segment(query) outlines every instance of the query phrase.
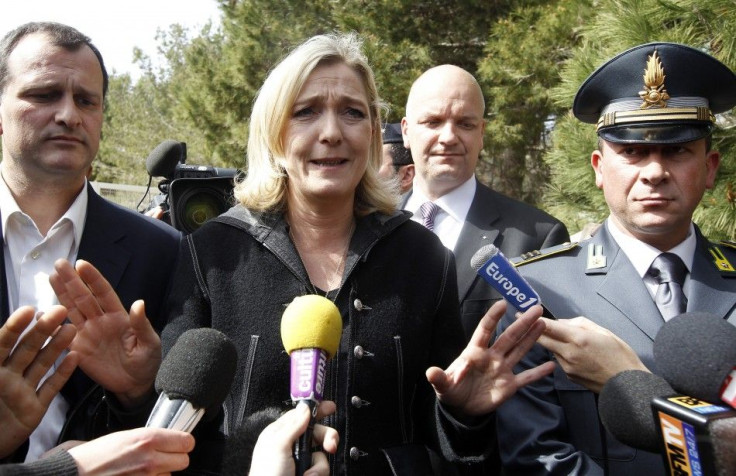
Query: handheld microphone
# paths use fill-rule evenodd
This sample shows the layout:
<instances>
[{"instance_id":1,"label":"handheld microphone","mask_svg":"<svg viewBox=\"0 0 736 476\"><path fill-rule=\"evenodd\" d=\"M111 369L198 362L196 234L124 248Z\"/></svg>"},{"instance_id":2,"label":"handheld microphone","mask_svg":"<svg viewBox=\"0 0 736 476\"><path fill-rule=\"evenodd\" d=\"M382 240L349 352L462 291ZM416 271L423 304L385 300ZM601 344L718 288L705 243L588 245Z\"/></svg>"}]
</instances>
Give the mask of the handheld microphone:
<instances>
[{"instance_id":1,"label":"handheld microphone","mask_svg":"<svg viewBox=\"0 0 736 476\"><path fill-rule=\"evenodd\" d=\"M652 452L660 452L661 443L651 405L655 397L672 395L676 393L672 387L661 377L641 370L627 370L617 374L606 382L598 397L598 410L601 421L604 427L621 442L632 447Z\"/></svg>"},{"instance_id":2,"label":"handheld microphone","mask_svg":"<svg viewBox=\"0 0 736 476\"><path fill-rule=\"evenodd\" d=\"M331 300L318 295L297 296L285 309L281 322L281 335L283 344L290 357L290 394L294 405L304 402L309 406L313 416L306 431L300 438L296 445L294 454L298 476L302 475L311 465L312 432L318 404L322 401L327 361L337 352L342 331L342 320L339 310Z\"/></svg>"},{"instance_id":3,"label":"handheld microphone","mask_svg":"<svg viewBox=\"0 0 736 476\"><path fill-rule=\"evenodd\" d=\"M164 177L169 179L173 178L177 164L186 162L186 143L172 140L166 140L162 142L151 152L146 160L146 170L151 177Z\"/></svg>"},{"instance_id":4,"label":"handheld microphone","mask_svg":"<svg viewBox=\"0 0 736 476\"><path fill-rule=\"evenodd\" d=\"M725 402L736 409L736 327L718 316L701 312L688 312L673 318L664 324L654 339L653 352L658 373L664 377L676 391L709 402Z\"/></svg>"},{"instance_id":5,"label":"handheld microphone","mask_svg":"<svg viewBox=\"0 0 736 476\"><path fill-rule=\"evenodd\" d=\"M598 398L599 415L603 426L621 442L632 447L661 454L670 474L683 474L720 475L733 473L724 472L724 468L733 468L736 461L736 412L724 406L714 405L692 397L678 394L662 377L639 370L627 370L611 378L604 386Z\"/></svg>"},{"instance_id":6,"label":"handheld microphone","mask_svg":"<svg viewBox=\"0 0 736 476\"><path fill-rule=\"evenodd\" d=\"M237 368L237 352L234 345L226 335L219 331L209 328L189 329L181 334L163 361L155 380L155 389L160 394L145 427L167 428L190 432L205 414L210 418L214 417L228 394Z\"/></svg>"},{"instance_id":7,"label":"handheld microphone","mask_svg":"<svg viewBox=\"0 0 736 476\"><path fill-rule=\"evenodd\" d=\"M658 430L663 442L663 453L665 464L673 475L685 474L716 475L734 474L736 469L734 457L736 442L736 411L725 406L712 404L693 397L681 395L666 397L655 397L652 403L652 409L658 420Z\"/></svg>"},{"instance_id":8,"label":"handheld microphone","mask_svg":"<svg viewBox=\"0 0 736 476\"><path fill-rule=\"evenodd\" d=\"M492 286L509 302L518 310L523 312L534 304L540 304L540 297L495 245L489 243L478 250L471 259L471 267L486 281Z\"/></svg>"}]
</instances>

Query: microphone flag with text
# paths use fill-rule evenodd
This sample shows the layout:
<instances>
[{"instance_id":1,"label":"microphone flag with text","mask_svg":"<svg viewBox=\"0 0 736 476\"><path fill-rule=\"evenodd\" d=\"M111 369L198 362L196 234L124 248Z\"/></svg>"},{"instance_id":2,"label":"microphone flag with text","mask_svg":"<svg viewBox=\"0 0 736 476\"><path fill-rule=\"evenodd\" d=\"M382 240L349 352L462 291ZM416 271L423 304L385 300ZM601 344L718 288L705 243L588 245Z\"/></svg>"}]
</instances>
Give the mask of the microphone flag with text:
<instances>
[{"instance_id":1,"label":"microphone flag with text","mask_svg":"<svg viewBox=\"0 0 736 476\"><path fill-rule=\"evenodd\" d=\"M211 328L199 328L189 330L181 334L164 359L156 376L155 388L159 396L145 427L167 428L190 432L203 417L214 418L230 390L237 367L237 351L231 340L223 333Z\"/></svg>"},{"instance_id":2,"label":"microphone flag with text","mask_svg":"<svg viewBox=\"0 0 736 476\"><path fill-rule=\"evenodd\" d=\"M736 411L722 405L715 405L689 396L678 394L663 377L639 370L628 370L619 373L607 381L599 395L598 410L602 424L619 441L631 447L661 454L670 475L733 475L736 468Z\"/></svg>"},{"instance_id":3,"label":"microphone flag with text","mask_svg":"<svg viewBox=\"0 0 736 476\"><path fill-rule=\"evenodd\" d=\"M342 318L338 309L334 303L325 297L316 295L297 296L286 308L282 316L281 325L281 337L285 349L290 356L290 392L293 404L306 403L310 407L312 418L306 431L297 442L294 454L298 476L302 474L311 466L312 431L318 404L322 401L324 394L324 386L328 360L333 357L338 350L342 331Z\"/></svg>"},{"instance_id":4,"label":"microphone flag with text","mask_svg":"<svg viewBox=\"0 0 736 476\"><path fill-rule=\"evenodd\" d=\"M540 297L527 281L520 275L514 266L494 244L488 244L478 250L471 259L471 267L487 282L492 286L510 303L518 310L523 312L535 304L540 304Z\"/></svg>"},{"instance_id":5,"label":"microphone flag with text","mask_svg":"<svg viewBox=\"0 0 736 476\"><path fill-rule=\"evenodd\" d=\"M714 475L736 474L736 411L726 406L713 404L687 395L674 395L667 397L655 397L652 402L652 409L659 423L658 430L662 440L664 461L672 475L688 474L709 476Z\"/></svg>"}]
</instances>

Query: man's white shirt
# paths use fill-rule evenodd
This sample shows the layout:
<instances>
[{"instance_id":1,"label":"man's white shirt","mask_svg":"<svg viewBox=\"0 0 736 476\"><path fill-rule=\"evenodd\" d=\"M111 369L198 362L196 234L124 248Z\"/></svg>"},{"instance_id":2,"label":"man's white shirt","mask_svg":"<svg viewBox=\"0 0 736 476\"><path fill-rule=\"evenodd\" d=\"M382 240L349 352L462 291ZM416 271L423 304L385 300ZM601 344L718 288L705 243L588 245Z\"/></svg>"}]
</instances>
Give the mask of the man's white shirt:
<instances>
[{"instance_id":1,"label":"man's white shirt","mask_svg":"<svg viewBox=\"0 0 736 476\"><path fill-rule=\"evenodd\" d=\"M441 208L434 220L434 233L438 236L445 247L454 251L457 242L471 205L476 191L476 180L474 176L456 188L433 202ZM418 186L414 186L411 194L405 205L404 209L413 213L412 220L422 224L422 215L420 209L421 205L430 200L420 191Z\"/></svg>"},{"instance_id":2,"label":"man's white shirt","mask_svg":"<svg viewBox=\"0 0 736 476\"><path fill-rule=\"evenodd\" d=\"M62 257L73 263L76 259L86 218L88 196L86 184L66 213L51 227L44 238L33 220L19 208L4 179L0 179L0 209L4 247L5 269L8 286L9 309L12 312L22 306L29 305L42 312L59 303L48 279L54 268L54 262ZM59 393L54 399L36 430L32 433L26 461L34 461L46 451L54 446L63 426L69 405ZM63 353L44 379L50 375L66 353ZM26 330L26 332L34 325L35 319Z\"/></svg>"}]
</instances>

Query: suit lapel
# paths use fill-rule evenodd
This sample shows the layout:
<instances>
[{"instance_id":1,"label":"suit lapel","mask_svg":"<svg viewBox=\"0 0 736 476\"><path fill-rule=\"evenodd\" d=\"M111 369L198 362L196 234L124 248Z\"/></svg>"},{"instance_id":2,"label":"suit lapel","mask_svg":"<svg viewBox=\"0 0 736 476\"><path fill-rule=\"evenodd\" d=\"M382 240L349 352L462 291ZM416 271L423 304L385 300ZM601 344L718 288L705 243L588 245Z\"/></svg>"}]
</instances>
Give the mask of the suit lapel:
<instances>
[{"instance_id":1,"label":"suit lapel","mask_svg":"<svg viewBox=\"0 0 736 476\"><path fill-rule=\"evenodd\" d=\"M736 305L736 278L724 278L716 268L708 250L710 244L696 228L698 243L693 263L688 292L689 296L687 310L706 312L711 313L727 319Z\"/></svg>"},{"instance_id":2,"label":"suit lapel","mask_svg":"<svg viewBox=\"0 0 736 476\"><path fill-rule=\"evenodd\" d=\"M92 263L110 283L112 287L116 288L132 256L131 251L123 247L120 243L126 232L121 229L120 224L116 223L117 209L109 204L95 192L92 187L88 185L88 204L86 220L78 254L78 259L83 259Z\"/></svg>"},{"instance_id":3,"label":"suit lapel","mask_svg":"<svg viewBox=\"0 0 736 476\"><path fill-rule=\"evenodd\" d=\"M456 270L458 285L458 295L461 302L463 300L477 277L476 273L469 272L471 259L482 246L495 243L499 233L498 226L491 226L501 217L494 199L476 180L476 191L467 216L460 233L453 253L455 257ZM401 208L403 209L411 195L411 191L402 197Z\"/></svg>"},{"instance_id":4,"label":"suit lapel","mask_svg":"<svg viewBox=\"0 0 736 476\"><path fill-rule=\"evenodd\" d=\"M626 255L618 246L609 233L606 224L590 242L602 245L604 254L609 262L606 268L596 271L607 275L596 291L601 297L610 303L620 311L623 317L627 319L653 340L664 322L660 313L643 282Z\"/></svg>"},{"instance_id":5,"label":"suit lapel","mask_svg":"<svg viewBox=\"0 0 736 476\"><path fill-rule=\"evenodd\" d=\"M499 233L499 226L491 227L500 217L492 196L484 196L485 189L476 183L476 191L454 250L458 283L458 295L462 302L477 277L476 273L469 273L471 258L482 246L495 243Z\"/></svg>"}]
</instances>

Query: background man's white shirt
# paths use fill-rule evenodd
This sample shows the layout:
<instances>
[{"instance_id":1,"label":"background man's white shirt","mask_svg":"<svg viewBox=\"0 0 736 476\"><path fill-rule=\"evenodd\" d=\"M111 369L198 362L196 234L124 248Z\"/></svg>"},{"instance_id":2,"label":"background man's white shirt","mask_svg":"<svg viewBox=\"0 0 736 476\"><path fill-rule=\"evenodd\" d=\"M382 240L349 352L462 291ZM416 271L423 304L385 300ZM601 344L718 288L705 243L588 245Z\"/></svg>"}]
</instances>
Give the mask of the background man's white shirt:
<instances>
[{"instance_id":1,"label":"background man's white shirt","mask_svg":"<svg viewBox=\"0 0 736 476\"><path fill-rule=\"evenodd\" d=\"M438 236L445 247L453 251L454 250L476 192L476 180L474 176L456 188L433 202L441 208L434 219L434 233ZM415 185L404 209L413 213L412 220L422 224L422 215L420 209L421 205L429 200Z\"/></svg>"}]
</instances>

